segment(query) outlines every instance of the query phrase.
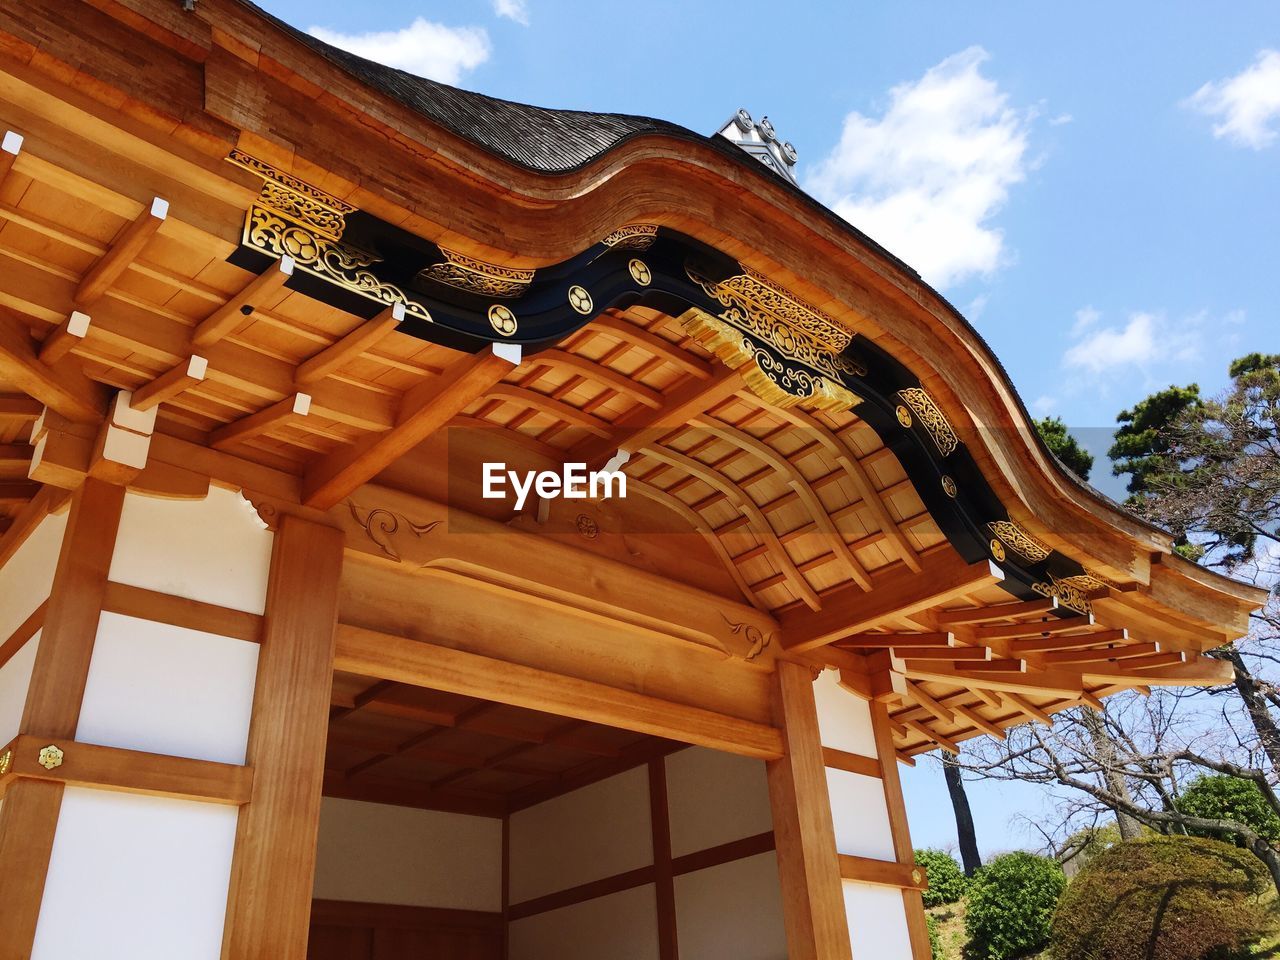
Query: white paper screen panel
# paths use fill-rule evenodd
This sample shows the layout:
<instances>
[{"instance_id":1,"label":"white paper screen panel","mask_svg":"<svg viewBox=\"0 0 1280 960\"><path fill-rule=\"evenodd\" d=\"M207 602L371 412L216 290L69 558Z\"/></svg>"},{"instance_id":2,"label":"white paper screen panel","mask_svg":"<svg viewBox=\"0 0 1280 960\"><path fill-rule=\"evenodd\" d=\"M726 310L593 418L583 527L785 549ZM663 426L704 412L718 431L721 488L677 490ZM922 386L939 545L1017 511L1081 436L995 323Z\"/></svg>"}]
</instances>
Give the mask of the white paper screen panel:
<instances>
[{"instance_id":1,"label":"white paper screen panel","mask_svg":"<svg viewBox=\"0 0 1280 960\"><path fill-rule=\"evenodd\" d=\"M839 686L839 676L835 670L823 670L813 685L817 709L821 742L826 746L865 756L875 757L877 753L868 702Z\"/></svg>"},{"instance_id":2,"label":"white paper screen panel","mask_svg":"<svg viewBox=\"0 0 1280 960\"><path fill-rule=\"evenodd\" d=\"M896 889L846 881L842 885L850 936L853 960L911 960L912 955L902 892Z\"/></svg>"},{"instance_id":3,"label":"white paper screen panel","mask_svg":"<svg viewBox=\"0 0 1280 960\"><path fill-rule=\"evenodd\" d=\"M19 731L40 637L41 631L37 631L0 669L0 745L9 742Z\"/></svg>"},{"instance_id":4,"label":"white paper screen panel","mask_svg":"<svg viewBox=\"0 0 1280 960\"><path fill-rule=\"evenodd\" d=\"M690 747L665 757L672 854L677 857L772 830L772 820L765 766L761 761L700 747Z\"/></svg>"},{"instance_id":5,"label":"white paper screen panel","mask_svg":"<svg viewBox=\"0 0 1280 960\"><path fill-rule=\"evenodd\" d=\"M880 779L828 768L826 772L838 853L891 861L896 859L883 784Z\"/></svg>"},{"instance_id":6,"label":"white paper screen panel","mask_svg":"<svg viewBox=\"0 0 1280 960\"><path fill-rule=\"evenodd\" d=\"M102 745L236 764L244 763L254 690L258 644L106 612L100 618L76 739Z\"/></svg>"},{"instance_id":7,"label":"white paper screen panel","mask_svg":"<svg viewBox=\"0 0 1280 960\"><path fill-rule=\"evenodd\" d=\"M212 486L205 500L167 500L135 494L126 496L110 572L110 580L259 615L264 608L273 534L264 528L251 505L236 493Z\"/></svg>"},{"instance_id":8,"label":"white paper screen panel","mask_svg":"<svg viewBox=\"0 0 1280 960\"><path fill-rule=\"evenodd\" d=\"M674 881L679 955L700 960L787 960L787 949L782 913L781 894L775 853L769 852L676 877Z\"/></svg>"},{"instance_id":9,"label":"white paper screen panel","mask_svg":"<svg viewBox=\"0 0 1280 960\"><path fill-rule=\"evenodd\" d=\"M0 570L0 644L5 641L49 595L67 520L67 511L44 518Z\"/></svg>"},{"instance_id":10,"label":"white paper screen panel","mask_svg":"<svg viewBox=\"0 0 1280 960\"><path fill-rule=\"evenodd\" d=\"M63 798L31 960L215 960L219 959L238 809L234 807L68 787Z\"/></svg>"},{"instance_id":11,"label":"white paper screen panel","mask_svg":"<svg viewBox=\"0 0 1280 960\"><path fill-rule=\"evenodd\" d=\"M509 829L510 903L517 903L653 864L653 855L647 767L638 767L511 815Z\"/></svg>"},{"instance_id":12,"label":"white paper screen panel","mask_svg":"<svg viewBox=\"0 0 1280 960\"><path fill-rule=\"evenodd\" d=\"M509 926L509 960L654 960L658 960L656 897L653 885L649 884L545 913L513 921Z\"/></svg>"},{"instance_id":13,"label":"white paper screen panel","mask_svg":"<svg viewBox=\"0 0 1280 960\"><path fill-rule=\"evenodd\" d=\"M501 905L502 822L497 819L325 797L322 801L314 894L315 898L499 912Z\"/></svg>"}]
</instances>

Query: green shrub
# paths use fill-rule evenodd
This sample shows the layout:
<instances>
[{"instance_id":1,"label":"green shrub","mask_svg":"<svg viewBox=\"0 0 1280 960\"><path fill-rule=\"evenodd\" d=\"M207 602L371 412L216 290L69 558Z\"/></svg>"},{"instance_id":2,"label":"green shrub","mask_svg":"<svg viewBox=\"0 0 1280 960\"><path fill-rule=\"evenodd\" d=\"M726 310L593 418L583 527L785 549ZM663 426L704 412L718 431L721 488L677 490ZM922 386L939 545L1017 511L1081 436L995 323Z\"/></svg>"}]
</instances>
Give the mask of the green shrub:
<instances>
[{"instance_id":1,"label":"green shrub","mask_svg":"<svg viewBox=\"0 0 1280 960\"><path fill-rule=\"evenodd\" d=\"M996 858L971 878L967 900L965 957L969 960L1011 960L1034 953L1047 943L1054 910L1066 882L1062 869L1053 859L1016 851Z\"/></svg>"},{"instance_id":2,"label":"green shrub","mask_svg":"<svg viewBox=\"0 0 1280 960\"><path fill-rule=\"evenodd\" d=\"M968 880L957 862L949 853L935 849L914 850L915 862L927 871L928 889L923 892L924 906L929 907L940 906L957 902L964 894L968 884Z\"/></svg>"},{"instance_id":3,"label":"green shrub","mask_svg":"<svg viewBox=\"0 0 1280 960\"><path fill-rule=\"evenodd\" d=\"M945 960L945 955L942 945L937 920L932 914L926 914L926 923L930 946L932 960Z\"/></svg>"},{"instance_id":4,"label":"green shrub","mask_svg":"<svg viewBox=\"0 0 1280 960\"><path fill-rule=\"evenodd\" d=\"M1185 813L1200 817L1232 820L1249 826L1265 839L1274 844L1280 840L1280 818L1271 807L1256 783L1225 775L1206 775L1197 778L1189 784L1178 801L1177 807Z\"/></svg>"},{"instance_id":5,"label":"green shrub","mask_svg":"<svg viewBox=\"0 0 1280 960\"><path fill-rule=\"evenodd\" d=\"M1093 858L1070 884L1053 920L1050 956L1056 960L1220 960L1247 955L1248 948L1273 928L1272 916L1260 900L1269 889L1269 876L1264 865L1251 853L1219 841L1199 838L1155 836L1117 844Z\"/></svg>"}]
</instances>

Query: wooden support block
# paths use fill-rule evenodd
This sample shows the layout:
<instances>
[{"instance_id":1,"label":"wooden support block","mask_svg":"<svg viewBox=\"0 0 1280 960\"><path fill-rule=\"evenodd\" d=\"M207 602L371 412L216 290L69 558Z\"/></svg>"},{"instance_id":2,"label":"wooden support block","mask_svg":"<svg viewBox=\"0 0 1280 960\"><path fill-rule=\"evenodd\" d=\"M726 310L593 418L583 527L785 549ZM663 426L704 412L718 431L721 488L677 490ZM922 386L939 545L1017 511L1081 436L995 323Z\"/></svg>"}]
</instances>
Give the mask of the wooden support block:
<instances>
[{"instance_id":1,"label":"wooden support block","mask_svg":"<svg viewBox=\"0 0 1280 960\"><path fill-rule=\"evenodd\" d=\"M197 325L192 333L192 343L197 348L209 346L235 330L258 305L284 286L294 272L295 262L292 257L285 255L247 284L244 288Z\"/></svg>"},{"instance_id":2,"label":"wooden support block","mask_svg":"<svg viewBox=\"0 0 1280 960\"><path fill-rule=\"evenodd\" d=\"M1088 691L1083 691L1080 700L1082 704L1098 712L1103 712L1105 708L1101 699Z\"/></svg>"},{"instance_id":3,"label":"wooden support block","mask_svg":"<svg viewBox=\"0 0 1280 960\"><path fill-rule=\"evenodd\" d=\"M12 751L9 774L0 778L0 794L17 778L51 781L65 785L235 805L248 803L253 769L244 766L135 751L74 741L40 734L22 734L5 749ZM39 762L41 751L52 744L62 752L61 764L49 770Z\"/></svg>"},{"instance_id":4,"label":"wooden support block","mask_svg":"<svg viewBox=\"0 0 1280 960\"><path fill-rule=\"evenodd\" d=\"M1063 650L1047 652L1039 655L1040 661L1046 665L1081 664L1104 663L1110 661L1123 661L1131 658L1142 657L1159 653L1159 645L1153 642L1148 643L1136 643L1075 650Z\"/></svg>"},{"instance_id":5,"label":"wooden support block","mask_svg":"<svg viewBox=\"0 0 1280 960\"><path fill-rule=\"evenodd\" d=\"M6 131L0 144L0 184L2 184L13 166L23 144L23 136L13 131Z\"/></svg>"},{"instance_id":6,"label":"wooden support block","mask_svg":"<svg viewBox=\"0 0 1280 960\"><path fill-rule=\"evenodd\" d=\"M41 362L47 365L54 364L73 350L88 333L91 321L89 315L79 311L72 311L69 317L46 337L41 346L38 355Z\"/></svg>"},{"instance_id":7,"label":"wooden support block","mask_svg":"<svg viewBox=\"0 0 1280 960\"><path fill-rule=\"evenodd\" d=\"M842 638L836 642L837 646L848 649L882 649L893 648L915 650L957 647L957 641L952 633L887 633L861 633Z\"/></svg>"},{"instance_id":8,"label":"wooden support block","mask_svg":"<svg viewBox=\"0 0 1280 960\"><path fill-rule=\"evenodd\" d=\"M297 367L296 381L299 386L306 386L322 379L351 361L372 347L396 329L405 316L405 305L397 302Z\"/></svg>"},{"instance_id":9,"label":"wooden support block","mask_svg":"<svg viewBox=\"0 0 1280 960\"><path fill-rule=\"evenodd\" d=\"M968 665L974 665L978 662L990 661L992 657L991 650L985 647L945 647L931 648L899 647L895 646L891 651L894 658L924 661L964 662Z\"/></svg>"},{"instance_id":10,"label":"wooden support block","mask_svg":"<svg viewBox=\"0 0 1280 960\"><path fill-rule=\"evenodd\" d=\"M882 774L880 761L875 757L866 756L824 746L822 750L824 763L826 767L871 777L880 778Z\"/></svg>"},{"instance_id":11,"label":"wooden support block","mask_svg":"<svg viewBox=\"0 0 1280 960\"><path fill-rule=\"evenodd\" d=\"M306 416L310 409L311 397L304 393L296 393L262 410L216 429L209 434L209 445L216 449L222 449L238 442L242 442L267 432L294 416Z\"/></svg>"},{"instance_id":12,"label":"wooden support block","mask_svg":"<svg viewBox=\"0 0 1280 960\"><path fill-rule=\"evenodd\" d=\"M1006 645L1010 653L1018 655L1026 655L1058 650L1071 650L1118 642L1122 643L1127 641L1129 637L1127 629L1113 629L1092 632L1079 635L1041 637L1009 640Z\"/></svg>"},{"instance_id":13,"label":"wooden support block","mask_svg":"<svg viewBox=\"0 0 1280 960\"><path fill-rule=\"evenodd\" d=\"M1003 709L1003 702L999 694L980 688L971 686L968 689L984 703L993 709Z\"/></svg>"},{"instance_id":14,"label":"wooden support block","mask_svg":"<svg viewBox=\"0 0 1280 960\"><path fill-rule=\"evenodd\" d=\"M912 863L902 863L841 854L839 858L841 879L868 884L921 891L928 889L926 871Z\"/></svg>"},{"instance_id":15,"label":"wooden support block","mask_svg":"<svg viewBox=\"0 0 1280 960\"><path fill-rule=\"evenodd\" d=\"M785 661L777 662L775 697L775 718L783 733L786 755L766 765L772 809L789 957L793 960L851 960L850 937L841 884L841 878L810 668Z\"/></svg>"},{"instance_id":16,"label":"wooden support block","mask_svg":"<svg viewBox=\"0 0 1280 960\"><path fill-rule=\"evenodd\" d=\"M902 723L907 729L922 737L928 741L936 744L944 750L955 755L959 755L959 747L955 742L934 731L915 720L907 720Z\"/></svg>"},{"instance_id":17,"label":"wooden support block","mask_svg":"<svg viewBox=\"0 0 1280 960\"><path fill-rule=\"evenodd\" d=\"M26 395L4 394L0 396L0 424L11 425L36 420L45 407L39 401Z\"/></svg>"},{"instance_id":18,"label":"wooden support block","mask_svg":"<svg viewBox=\"0 0 1280 960\"><path fill-rule=\"evenodd\" d=\"M130 265L135 261L151 238L164 222L168 214L168 202L157 197L139 216L120 233L108 250L86 274L78 286L74 295L74 302L80 309L86 309L107 292Z\"/></svg>"},{"instance_id":19,"label":"wooden support block","mask_svg":"<svg viewBox=\"0 0 1280 960\"><path fill-rule=\"evenodd\" d=\"M130 403L135 410L147 411L179 395L206 378L208 367L207 359L198 355L193 355L185 362L177 365L147 384L134 391Z\"/></svg>"},{"instance_id":20,"label":"wooden support block","mask_svg":"<svg viewBox=\"0 0 1280 960\"><path fill-rule=\"evenodd\" d=\"M984 673L1027 673L1027 661L1022 658L1001 658L984 661L980 660L959 664L957 668L967 670L979 676Z\"/></svg>"},{"instance_id":21,"label":"wooden support block","mask_svg":"<svg viewBox=\"0 0 1280 960\"><path fill-rule=\"evenodd\" d=\"M25 480L0 480L0 505L9 508L21 507L31 500L40 488L40 484Z\"/></svg>"}]
</instances>

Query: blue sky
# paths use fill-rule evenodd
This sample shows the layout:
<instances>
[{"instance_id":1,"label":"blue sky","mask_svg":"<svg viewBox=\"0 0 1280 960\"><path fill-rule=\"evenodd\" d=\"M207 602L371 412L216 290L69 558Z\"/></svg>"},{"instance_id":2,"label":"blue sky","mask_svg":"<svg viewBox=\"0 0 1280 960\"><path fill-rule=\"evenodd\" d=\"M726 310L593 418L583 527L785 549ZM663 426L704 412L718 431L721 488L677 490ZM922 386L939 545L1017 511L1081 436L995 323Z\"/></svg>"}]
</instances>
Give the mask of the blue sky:
<instances>
[{"instance_id":1,"label":"blue sky","mask_svg":"<svg viewBox=\"0 0 1280 960\"><path fill-rule=\"evenodd\" d=\"M265 0L271 13L380 60L491 95L548 106L645 114L711 133L740 106L771 121L798 148L800 184L915 266L964 312L991 344L1034 413L1061 415L1094 452L1104 451L1116 413L1161 386L1195 381L1211 392L1224 386L1226 363L1249 350L1280 351L1280 7L1259 1L1230 4L788 3L659 0L643 4L574 0L466 0L351 4L325 0ZM1040 812L1040 793L1031 787L976 785L971 791L982 847L990 852L1030 840L1010 817ZM914 837L920 845L954 843L954 826L937 765L927 761L905 775ZM1092 479L1114 495L1121 494L1103 461Z\"/></svg>"}]
</instances>

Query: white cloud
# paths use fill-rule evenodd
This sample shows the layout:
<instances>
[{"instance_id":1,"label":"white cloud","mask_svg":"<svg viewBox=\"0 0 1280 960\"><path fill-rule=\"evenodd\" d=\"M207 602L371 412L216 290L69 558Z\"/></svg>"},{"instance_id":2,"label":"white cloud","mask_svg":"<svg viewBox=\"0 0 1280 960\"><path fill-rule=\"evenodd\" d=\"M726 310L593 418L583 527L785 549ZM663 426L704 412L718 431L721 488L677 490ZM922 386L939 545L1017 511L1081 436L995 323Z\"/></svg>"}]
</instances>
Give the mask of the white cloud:
<instances>
[{"instance_id":1,"label":"white cloud","mask_svg":"<svg viewBox=\"0 0 1280 960\"><path fill-rule=\"evenodd\" d=\"M361 34L343 34L326 28L313 26L307 32L323 41L369 59L421 76L452 84L458 83L466 71L473 69L486 61L490 54L490 44L487 32L481 27L450 27L418 17L408 26L399 30L373 32Z\"/></svg>"},{"instance_id":2,"label":"white cloud","mask_svg":"<svg viewBox=\"0 0 1280 960\"><path fill-rule=\"evenodd\" d=\"M493 0L494 11L497 16L510 19L525 26L529 26L529 14L526 0Z\"/></svg>"},{"instance_id":3,"label":"white cloud","mask_svg":"<svg viewBox=\"0 0 1280 960\"><path fill-rule=\"evenodd\" d=\"M1009 187L1023 180L1028 167L1028 129L1035 110L1011 108L1006 94L979 69L989 55L976 45L945 59L917 79L891 88L889 107L878 120L853 111L846 116L840 142L806 181L815 196L916 268L929 281L943 287L974 274L990 274L1006 260L1003 234L989 222L1007 200Z\"/></svg>"},{"instance_id":4,"label":"white cloud","mask_svg":"<svg viewBox=\"0 0 1280 960\"><path fill-rule=\"evenodd\" d=\"M1235 311L1214 319L1205 311L1172 319L1163 314L1143 311L1130 313L1126 321L1119 325L1101 325L1102 314L1090 306L1077 311L1071 335L1074 342L1063 355L1063 366L1099 376L1120 374L1135 370L1152 377L1159 370L1201 358L1206 347L1205 336L1212 331L1214 337L1221 338L1226 326L1236 326L1243 322L1243 312Z\"/></svg>"},{"instance_id":5,"label":"white cloud","mask_svg":"<svg viewBox=\"0 0 1280 960\"><path fill-rule=\"evenodd\" d=\"M1073 116L1069 113L1062 113L1055 116L1048 121L1051 126L1060 126L1073 122Z\"/></svg>"},{"instance_id":6,"label":"white cloud","mask_svg":"<svg viewBox=\"0 0 1280 960\"><path fill-rule=\"evenodd\" d=\"M1213 127L1213 137L1227 139L1234 144L1259 150L1272 144L1280 133L1277 129L1280 124L1280 51L1265 49L1258 53L1253 64L1234 76L1205 84L1184 102L1186 106L1218 120Z\"/></svg>"},{"instance_id":7,"label":"white cloud","mask_svg":"<svg viewBox=\"0 0 1280 960\"><path fill-rule=\"evenodd\" d=\"M1101 313L1091 306L1085 306L1076 311L1075 316L1075 320L1071 332L1073 336L1078 336L1086 330L1094 326L1101 318Z\"/></svg>"},{"instance_id":8,"label":"white cloud","mask_svg":"<svg viewBox=\"0 0 1280 960\"><path fill-rule=\"evenodd\" d=\"M1057 407L1057 398L1049 395L1039 395L1030 405L1030 409L1033 414L1038 417L1046 417Z\"/></svg>"},{"instance_id":9,"label":"white cloud","mask_svg":"<svg viewBox=\"0 0 1280 960\"><path fill-rule=\"evenodd\" d=\"M1096 374L1127 365L1146 366L1156 357L1157 346L1155 317L1148 313L1134 313L1123 327L1109 327L1097 329L1068 349L1064 356L1065 366L1085 369Z\"/></svg>"}]
</instances>

